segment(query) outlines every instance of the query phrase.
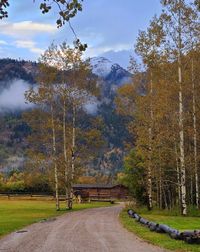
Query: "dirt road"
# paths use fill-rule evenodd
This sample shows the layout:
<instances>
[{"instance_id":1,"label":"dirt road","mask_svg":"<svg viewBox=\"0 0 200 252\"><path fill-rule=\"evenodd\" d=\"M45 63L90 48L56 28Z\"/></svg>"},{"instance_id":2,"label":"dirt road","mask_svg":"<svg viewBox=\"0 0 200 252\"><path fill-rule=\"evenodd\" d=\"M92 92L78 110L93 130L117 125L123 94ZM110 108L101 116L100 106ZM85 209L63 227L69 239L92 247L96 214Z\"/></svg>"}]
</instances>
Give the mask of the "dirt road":
<instances>
[{"instance_id":1,"label":"dirt road","mask_svg":"<svg viewBox=\"0 0 200 252\"><path fill-rule=\"evenodd\" d=\"M115 206L113 207L101 208L85 210L66 214L46 222L34 224L21 230L25 232L16 233L16 232L9 235L0 240L0 251L11 252L135 252L160 252L165 250L160 249L142 241L132 234L125 230L119 222L118 215L121 209L121 206Z\"/></svg>"}]
</instances>

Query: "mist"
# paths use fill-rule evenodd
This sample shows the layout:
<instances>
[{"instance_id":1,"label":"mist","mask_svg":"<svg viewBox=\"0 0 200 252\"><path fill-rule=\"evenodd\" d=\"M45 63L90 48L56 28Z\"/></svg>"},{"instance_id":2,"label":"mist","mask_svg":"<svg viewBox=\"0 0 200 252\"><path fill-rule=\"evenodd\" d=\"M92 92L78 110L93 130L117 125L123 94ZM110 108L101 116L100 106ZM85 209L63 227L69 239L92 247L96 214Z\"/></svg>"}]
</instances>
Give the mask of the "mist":
<instances>
[{"instance_id":1,"label":"mist","mask_svg":"<svg viewBox=\"0 0 200 252\"><path fill-rule=\"evenodd\" d=\"M0 94L0 112L12 111L19 110L25 110L32 107L34 105L30 104L26 104L25 101L25 95L24 97L25 91L26 91L30 88L30 84L27 82L23 80L13 80L13 81L9 83L9 88L4 89Z\"/></svg>"},{"instance_id":2,"label":"mist","mask_svg":"<svg viewBox=\"0 0 200 252\"><path fill-rule=\"evenodd\" d=\"M98 100L94 97L91 97L88 102L87 101L85 105L84 103L84 109L86 112L87 113L94 116L96 115L98 111L98 107L100 104Z\"/></svg>"}]
</instances>

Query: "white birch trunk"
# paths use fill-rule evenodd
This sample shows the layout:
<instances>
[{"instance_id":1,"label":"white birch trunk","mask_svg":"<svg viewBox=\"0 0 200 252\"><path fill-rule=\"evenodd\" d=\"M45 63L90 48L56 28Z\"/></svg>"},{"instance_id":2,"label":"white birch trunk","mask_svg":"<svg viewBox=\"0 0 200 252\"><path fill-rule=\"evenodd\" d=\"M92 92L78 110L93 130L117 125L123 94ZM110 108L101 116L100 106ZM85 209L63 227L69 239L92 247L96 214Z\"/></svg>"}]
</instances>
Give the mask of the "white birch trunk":
<instances>
[{"instance_id":1,"label":"white birch trunk","mask_svg":"<svg viewBox=\"0 0 200 252\"><path fill-rule=\"evenodd\" d=\"M64 160L64 164L65 180L65 185L66 201L66 208L68 208L68 170L67 155L67 151L66 134L66 104L65 97L63 97L64 101L63 99L63 148Z\"/></svg>"},{"instance_id":2,"label":"white birch trunk","mask_svg":"<svg viewBox=\"0 0 200 252\"><path fill-rule=\"evenodd\" d=\"M177 149L176 140L174 139L175 144L175 148L176 164L177 180L178 197L178 203L180 206L181 198L181 188L180 184L181 186L180 177L180 171L178 157L178 153Z\"/></svg>"},{"instance_id":3,"label":"white birch trunk","mask_svg":"<svg viewBox=\"0 0 200 252\"><path fill-rule=\"evenodd\" d=\"M193 197L193 177L191 174L190 185L190 202L192 206L194 204Z\"/></svg>"},{"instance_id":4,"label":"white birch trunk","mask_svg":"<svg viewBox=\"0 0 200 252\"><path fill-rule=\"evenodd\" d=\"M192 57L192 87L193 105L193 126L194 134L193 138L194 150L194 161L195 179L195 187L196 205L198 209L199 207L199 180L198 173L197 156L197 130L196 123L197 125L196 114L196 97L195 88L194 71L194 62Z\"/></svg>"},{"instance_id":5,"label":"white birch trunk","mask_svg":"<svg viewBox=\"0 0 200 252\"><path fill-rule=\"evenodd\" d=\"M153 88L152 71L150 74L150 107L150 119L149 136L149 159L147 175L147 187L148 201L148 205L150 211L153 207L152 200L152 126L153 118L152 101Z\"/></svg>"},{"instance_id":6,"label":"white birch trunk","mask_svg":"<svg viewBox=\"0 0 200 252\"><path fill-rule=\"evenodd\" d=\"M76 110L74 103L73 106L73 123L72 138L72 179L74 179L75 165L75 155L74 157L75 152L75 148L76 134Z\"/></svg>"},{"instance_id":7,"label":"white birch trunk","mask_svg":"<svg viewBox=\"0 0 200 252\"><path fill-rule=\"evenodd\" d=\"M59 197L58 186L58 172L56 158L56 143L55 128L54 115L53 106L51 103L51 116L52 132L52 140L53 154L54 170L55 184L55 188L56 204L56 210L59 211L60 209Z\"/></svg>"},{"instance_id":8,"label":"white birch trunk","mask_svg":"<svg viewBox=\"0 0 200 252\"><path fill-rule=\"evenodd\" d=\"M186 194L186 179L185 162L184 143L184 134L183 115L183 103L182 84L182 64L181 57L182 57L181 53L182 43L182 39L181 34L182 36L181 23L181 13L179 9L179 18L178 23L179 21L178 34L178 72L179 92L179 127L180 147L180 171L181 191L181 205L182 215L186 215L187 213Z\"/></svg>"},{"instance_id":9,"label":"white birch trunk","mask_svg":"<svg viewBox=\"0 0 200 252\"><path fill-rule=\"evenodd\" d=\"M162 194L162 182L163 184L162 179L162 172L161 167L160 165L159 176L159 206L161 210L162 208L163 202L162 201L162 197L163 199Z\"/></svg>"},{"instance_id":10,"label":"white birch trunk","mask_svg":"<svg viewBox=\"0 0 200 252\"><path fill-rule=\"evenodd\" d=\"M68 204L68 208L71 209L73 204L73 190L72 186L74 178L75 168L75 152L76 130L76 108L74 102L73 105L73 110L72 127L72 142L71 159L71 165L70 178L68 190L69 198Z\"/></svg>"}]
</instances>

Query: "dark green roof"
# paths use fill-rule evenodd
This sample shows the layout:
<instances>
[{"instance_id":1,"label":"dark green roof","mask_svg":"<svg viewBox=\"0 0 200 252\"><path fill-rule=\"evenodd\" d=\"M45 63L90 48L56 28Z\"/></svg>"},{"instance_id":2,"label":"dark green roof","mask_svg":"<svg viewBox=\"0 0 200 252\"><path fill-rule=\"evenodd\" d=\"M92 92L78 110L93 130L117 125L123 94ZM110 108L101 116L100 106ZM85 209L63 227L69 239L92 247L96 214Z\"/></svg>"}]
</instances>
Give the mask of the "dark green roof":
<instances>
[{"instance_id":1,"label":"dark green roof","mask_svg":"<svg viewBox=\"0 0 200 252\"><path fill-rule=\"evenodd\" d=\"M109 189L113 188L117 186L124 186L119 184L113 184L115 185L111 184L106 184L108 185L102 184L77 184L73 185L74 190L75 189L88 188L98 189L100 188L105 189Z\"/></svg>"}]
</instances>

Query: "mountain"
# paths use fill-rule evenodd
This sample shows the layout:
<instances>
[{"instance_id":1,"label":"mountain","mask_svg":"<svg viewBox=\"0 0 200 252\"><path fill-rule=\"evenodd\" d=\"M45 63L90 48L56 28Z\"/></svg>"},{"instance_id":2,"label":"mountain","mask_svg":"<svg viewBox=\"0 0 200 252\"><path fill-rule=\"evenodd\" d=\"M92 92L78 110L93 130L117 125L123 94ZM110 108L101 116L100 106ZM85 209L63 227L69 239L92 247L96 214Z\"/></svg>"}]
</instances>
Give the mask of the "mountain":
<instances>
[{"instance_id":1,"label":"mountain","mask_svg":"<svg viewBox=\"0 0 200 252\"><path fill-rule=\"evenodd\" d=\"M130 82L132 75L128 71L124 69L118 64L114 63L103 57L95 57L90 60L93 69L93 73L99 77L104 83L102 86L103 92L108 97L110 91L116 91L117 88L125 83ZM7 89L14 80L21 80L25 81L30 84L34 84L36 82L36 78L38 71L38 63L29 61L23 61L25 60L20 61L12 59L0 59L0 94L6 87Z\"/></svg>"},{"instance_id":2,"label":"mountain","mask_svg":"<svg viewBox=\"0 0 200 252\"><path fill-rule=\"evenodd\" d=\"M130 137L126 129L126 125L129 119L130 118L123 117L116 113L115 105L114 100L116 96L116 92L118 88L124 84L131 82L132 78L132 74L123 68L118 64L114 63L107 59L103 57L98 57L90 59L91 64L93 68L93 73L97 75L100 79L100 84L102 95L101 103L98 107L98 113L103 119L105 125L104 132L104 136L106 139L107 147L103 154L99 156L97 164L95 168L102 173L109 176L121 170L123 165L124 149L124 144Z\"/></svg>"},{"instance_id":3,"label":"mountain","mask_svg":"<svg viewBox=\"0 0 200 252\"><path fill-rule=\"evenodd\" d=\"M107 59L103 57L93 57L95 58L91 58L90 62L92 66L93 70L94 75L95 74L103 81L101 86L104 97L109 97L116 93L117 88L126 83L130 82L132 77L131 73L126 70L123 68L118 64L114 63Z\"/></svg>"},{"instance_id":4,"label":"mountain","mask_svg":"<svg viewBox=\"0 0 200 252\"><path fill-rule=\"evenodd\" d=\"M14 59L0 59L0 93L2 92L4 88L8 88L13 80L23 80L31 84L35 83L35 81L38 71L38 67L36 62L27 61L21 60L23 61L19 61Z\"/></svg>"},{"instance_id":5,"label":"mountain","mask_svg":"<svg viewBox=\"0 0 200 252\"><path fill-rule=\"evenodd\" d=\"M20 112L27 108L24 102L24 91L28 89L30 85L36 84L36 78L38 71L38 63L27 61L19 61L11 59L0 59L0 139L0 169L9 170L9 167L13 169L14 165L16 169L23 168L24 155L27 145L26 138L30 130L25 123L23 123ZM124 154L123 148L123 143L128 136L125 126L127 121L116 113L115 108L114 100L117 88L131 80L132 75L118 64L114 63L103 57L91 58L91 64L93 68L93 73L98 76L102 97L98 105L97 111L96 115L101 117L103 119L105 126L103 133L107 143L103 151L92 165L93 166L90 170L91 175L91 170L109 175L114 173L122 168L122 162Z\"/></svg>"},{"instance_id":6,"label":"mountain","mask_svg":"<svg viewBox=\"0 0 200 252\"><path fill-rule=\"evenodd\" d=\"M111 71L113 64L112 62L107 59L103 57L95 57L90 59L90 64L91 64L93 69L93 73L100 77L104 79L108 76Z\"/></svg>"},{"instance_id":7,"label":"mountain","mask_svg":"<svg viewBox=\"0 0 200 252\"><path fill-rule=\"evenodd\" d=\"M123 68L118 64L114 63L107 59L103 57L93 57L95 58L91 58L90 62L93 68L93 73L105 80L108 81L112 82L119 86L123 84L124 84L124 82L128 80L130 81L131 75L128 71Z\"/></svg>"}]
</instances>

